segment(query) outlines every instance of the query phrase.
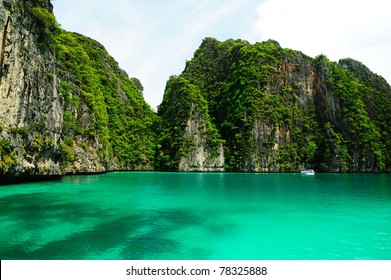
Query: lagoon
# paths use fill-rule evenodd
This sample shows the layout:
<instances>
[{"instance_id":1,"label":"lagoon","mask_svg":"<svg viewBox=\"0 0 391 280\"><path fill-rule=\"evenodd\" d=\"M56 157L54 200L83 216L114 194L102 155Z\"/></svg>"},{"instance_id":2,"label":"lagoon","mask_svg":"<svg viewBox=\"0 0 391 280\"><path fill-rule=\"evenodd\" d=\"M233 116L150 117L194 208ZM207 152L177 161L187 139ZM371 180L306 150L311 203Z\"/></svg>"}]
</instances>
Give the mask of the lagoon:
<instances>
[{"instance_id":1,"label":"lagoon","mask_svg":"<svg viewBox=\"0 0 391 280\"><path fill-rule=\"evenodd\" d=\"M299 174L196 173L129 172L117 172L100 175L67 176L58 181L44 182L4 186L0 187L0 259L39 259L106 260L223 260L391 260L391 174L317 174L312 177Z\"/></svg>"}]
</instances>

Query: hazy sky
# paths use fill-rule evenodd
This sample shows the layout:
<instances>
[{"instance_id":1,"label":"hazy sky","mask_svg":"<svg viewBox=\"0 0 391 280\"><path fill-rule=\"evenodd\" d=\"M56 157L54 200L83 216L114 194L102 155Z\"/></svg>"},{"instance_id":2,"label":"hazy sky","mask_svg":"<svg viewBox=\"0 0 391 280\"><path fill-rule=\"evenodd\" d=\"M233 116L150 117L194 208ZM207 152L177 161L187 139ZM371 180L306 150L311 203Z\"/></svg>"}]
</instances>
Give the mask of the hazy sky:
<instances>
[{"instance_id":1,"label":"hazy sky","mask_svg":"<svg viewBox=\"0 0 391 280\"><path fill-rule=\"evenodd\" d=\"M337 61L341 58L350 57L362 62L376 73L382 76L390 83L391 77L391 0L230 0L98 0L52 0L57 20L64 29L77 32L97 40L103 44L109 52L129 75L140 79L144 87L144 99L155 109L161 102L166 82L171 75L179 75L184 68L186 60L190 60L204 37L213 37L221 40L232 39L245 39L252 43L269 39L277 40L281 46L301 51L312 57L324 53L330 60Z\"/></svg>"}]
</instances>

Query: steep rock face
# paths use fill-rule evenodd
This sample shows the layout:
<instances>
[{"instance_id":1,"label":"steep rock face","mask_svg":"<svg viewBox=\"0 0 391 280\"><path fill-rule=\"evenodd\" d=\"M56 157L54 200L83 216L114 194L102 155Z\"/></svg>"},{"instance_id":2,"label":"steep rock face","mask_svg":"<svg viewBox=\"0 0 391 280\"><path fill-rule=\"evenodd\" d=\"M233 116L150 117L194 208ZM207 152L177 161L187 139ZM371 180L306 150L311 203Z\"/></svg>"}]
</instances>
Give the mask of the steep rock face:
<instances>
[{"instance_id":1,"label":"steep rock face","mask_svg":"<svg viewBox=\"0 0 391 280\"><path fill-rule=\"evenodd\" d=\"M99 42L79 34L57 29L55 38L57 59L62 94L64 98L64 125L63 140L61 144L61 167L65 173L94 172L100 172L114 170L150 170L154 168L155 145L155 134L153 130L156 120L156 115L144 100L142 94L142 86L139 80L134 78L129 78L126 72L119 68L118 64L107 52Z\"/></svg>"},{"instance_id":2,"label":"steep rock face","mask_svg":"<svg viewBox=\"0 0 391 280\"><path fill-rule=\"evenodd\" d=\"M59 143L62 131L63 113L62 98L59 92L59 82L57 74L55 55L49 45L51 39L42 31L41 24L36 12L44 10L50 16L51 8L49 1L42 1L41 6L37 7L33 5L32 1L17 1L3 0L0 4L0 175L4 176L27 175L56 175L61 173L59 162Z\"/></svg>"},{"instance_id":3,"label":"steep rock face","mask_svg":"<svg viewBox=\"0 0 391 280\"><path fill-rule=\"evenodd\" d=\"M317 76L309 58L301 53L288 53L284 56L278 57L272 62L269 77L264 80L263 90L261 85L257 86L258 96L254 96L254 101L260 104L259 108L254 108L252 113L256 116L251 120L252 130L244 144L248 151L244 158L245 164L239 169L251 172L267 172L296 171L304 168L304 162L299 162L296 157L305 157L309 158L313 156L313 151L303 150L300 155L294 148L298 144L294 143L300 138L304 149L311 149L316 128L310 128L307 116L315 116L314 97L318 91L315 85ZM267 42L274 51L281 48L276 41Z\"/></svg>"},{"instance_id":4,"label":"steep rock face","mask_svg":"<svg viewBox=\"0 0 391 280\"><path fill-rule=\"evenodd\" d=\"M195 104L193 103L190 110L191 117L188 119L184 133L186 146L187 144L188 153L180 158L178 171L202 171L211 172L224 171L224 151L221 143L217 148L213 155L211 149L208 145L208 138L207 123L200 112L198 112Z\"/></svg>"},{"instance_id":5,"label":"steep rock face","mask_svg":"<svg viewBox=\"0 0 391 280\"><path fill-rule=\"evenodd\" d=\"M391 87L384 78L374 73L360 62L348 58L339 60L339 65L349 73L349 79L357 81L354 98L352 98L354 103L349 109L353 112L348 114L349 119L357 118L361 121L355 123L351 132L355 138L361 138L354 153L355 169L358 170L365 169L370 171L380 169L384 166L384 170L391 171L391 158L389 154L391 147ZM360 114L363 110L365 110L365 114ZM374 170L373 166L377 167Z\"/></svg>"},{"instance_id":6,"label":"steep rock face","mask_svg":"<svg viewBox=\"0 0 391 280\"><path fill-rule=\"evenodd\" d=\"M136 78L130 78L99 43L82 35L65 31L59 27L52 12L53 8L49 0L5 0L0 2L0 171L1 183L17 180L22 177L28 178L35 176L101 172L113 170L151 170L154 166L156 136L153 128L157 120L157 116L143 99L141 82Z\"/></svg>"},{"instance_id":7,"label":"steep rock face","mask_svg":"<svg viewBox=\"0 0 391 280\"><path fill-rule=\"evenodd\" d=\"M212 38L206 38L196 52L193 59L187 62L185 70L179 77L194 88L206 100L205 110L209 112L210 119L224 143L225 168L232 171L271 172L298 171L308 165L320 171L335 172L366 172L387 171L391 170L391 163L387 156L390 144L390 87L384 79L372 73L360 63L349 60L342 60L339 64L329 61L323 54L313 59L297 51L281 48L277 42L271 40L253 45L241 40L220 42ZM166 92L173 90L168 82Z\"/></svg>"},{"instance_id":8,"label":"steep rock face","mask_svg":"<svg viewBox=\"0 0 391 280\"><path fill-rule=\"evenodd\" d=\"M167 84L166 90L163 101L158 110L158 114L161 118L161 124L159 129L160 139L160 148L157 154L158 169L162 170L177 171L224 171L224 156L223 143L216 129L212 123L207 109L207 105L205 99L200 94L197 88L190 84L182 78L171 77Z\"/></svg>"}]
</instances>

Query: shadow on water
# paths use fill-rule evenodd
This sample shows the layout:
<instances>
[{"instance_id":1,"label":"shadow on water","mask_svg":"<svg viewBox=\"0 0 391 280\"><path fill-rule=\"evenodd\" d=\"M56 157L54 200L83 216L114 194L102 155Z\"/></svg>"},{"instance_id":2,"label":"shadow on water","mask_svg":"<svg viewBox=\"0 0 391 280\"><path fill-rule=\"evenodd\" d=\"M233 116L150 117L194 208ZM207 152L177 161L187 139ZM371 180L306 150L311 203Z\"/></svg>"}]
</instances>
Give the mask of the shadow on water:
<instances>
[{"instance_id":1,"label":"shadow on water","mask_svg":"<svg viewBox=\"0 0 391 280\"><path fill-rule=\"evenodd\" d=\"M93 227L74 233L61 240L55 240L39 246L33 244L34 240L26 243L16 243L12 246L6 248L0 252L1 259L36 259L41 260L60 259L159 259L159 255L171 252L178 258L180 254L180 246L179 242L169 237L171 232L201 223L201 220L196 216L185 211L179 210L172 211L153 211L149 213L130 215L118 218L106 217L106 221L95 224ZM99 215L104 216L103 212L84 211L84 213L90 212L91 216ZM72 213L72 218L66 217L72 220L77 217L76 213ZM66 208L70 211L73 206L69 204ZM112 253L113 248L120 248ZM45 230L45 225L43 225L41 230ZM204 249L199 249L201 254ZM29 230L30 226L26 230Z\"/></svg>"},{"instance_id":2,"label":"shadow on water","mask_svg":"<svg viewBox=\"0 0 391 280\"><path fill-rule=\"evenodd\" d=\"M89 176L85 177L70 177L62 180L69 185L57 189L51 185L22 186L4 190L0 198L0 221L4 222L0 227L1 236L0 259L158 259L161 253L167 256L167 252L173 252L176 258L181 254L181 248L179 242L169 237L172 232L203 223L199 217L186 209L168 209L163 210L154 208L139 210L129 205L129 210L119 213L115 205L109 204L99 204L105 197L105 189L98 185L91 185L99 181L99 176ZM199 248L199 254L206 254L203 249Z\"/></svg>"},{"instance_id":3,"label":"shadow on water","mask_svg":"<svg viewBox=\"0 0 391 280\"><path fill-rule=\"evenodd\" d=\"M311 258L316 259L328 257L324 252L338 252L340 259L344 251L355 257L357 248L366 251L364 257L381 256L389 257L389 250L381 249L373 253L371 248L378 246L389 248L390 225L389 220L391 192L389 176L318 174L310 178L296 174L197 174L119 173L99 176L67 177L59 184L12 187L0 190L0 259L138 259L220 259L225 258L258 259L265 255L275 259L288 258L303 258L298 252L305 246L314 254Z\"/></svg>"}]
</instances>

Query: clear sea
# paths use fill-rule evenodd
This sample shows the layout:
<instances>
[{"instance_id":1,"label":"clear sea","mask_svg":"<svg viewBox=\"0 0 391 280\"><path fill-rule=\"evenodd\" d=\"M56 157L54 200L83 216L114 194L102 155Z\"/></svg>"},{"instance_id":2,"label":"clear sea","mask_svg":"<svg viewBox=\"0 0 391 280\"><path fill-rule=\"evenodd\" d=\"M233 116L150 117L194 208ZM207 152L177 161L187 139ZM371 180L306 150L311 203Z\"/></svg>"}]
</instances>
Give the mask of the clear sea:
<instances>
[{"instance_id":1,"label":"clear sea","mask_svg":"<svg viewBox=\"0 0 391 280\"><path fill-rule=\"evenodd\" d=\"M296 174L193 173L126 172L86 176L69 176L57 181L4 186L0 187L0 259L34 260L94 259L117 260L326 260L391 260L391 174L318 174L311 176Z\"/></svg>"}]
</instances>

